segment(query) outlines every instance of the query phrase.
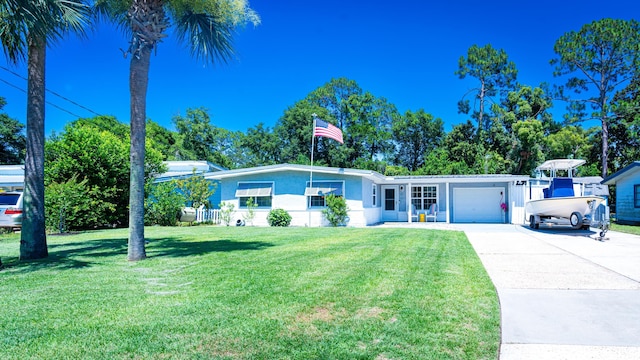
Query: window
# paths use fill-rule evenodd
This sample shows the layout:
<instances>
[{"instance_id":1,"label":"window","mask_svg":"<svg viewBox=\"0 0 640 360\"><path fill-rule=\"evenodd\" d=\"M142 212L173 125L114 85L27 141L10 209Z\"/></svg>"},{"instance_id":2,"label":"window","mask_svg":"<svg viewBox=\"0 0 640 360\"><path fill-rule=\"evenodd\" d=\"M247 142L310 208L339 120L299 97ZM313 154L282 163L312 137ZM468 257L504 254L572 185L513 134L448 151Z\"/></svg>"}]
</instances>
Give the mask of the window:
<instances>
[{"instance_id":1,"label":"window","mask_svg":"<svg viewBox=\"0 0 640 360\"><path fill-rule=\"evenodd\" d=\"M412 205L414 205L416 210L424 210L429 209L430 205L437 202L437 186L433 185L426 185L424 186L412 186L411 191L411 201Z\"/></svg>"},{"instance_id":2,"label":"window","mask_svg":"<svg viewBox=\"0 0 640 360\"><path fill-rule=\"evenodd\" d=\"M236 191L235 197L239 199L239 208L247 208L246 201L252 197L258 208L271 208L272 204L272 193L273 183L267 182L240 182Z\"/></svg>"},{"instance_id":3,"label":"window","mask_svg":"<svg viewBox=\"0 0 640 360\"><path fill-rule=\"evenodd\" d=\"M372 184L372 205L373 207L377 207L377 186L376 184Z\"/></svg>"},{"instance_id":4,"label":"window","mask_svg":"<svg viewBox=\"0 0 640 360\"><path fill-rule=\"evenodd\" d=\"M325 196L331 194L338 196L343 196L344 183L340 181L313 181L313 188L308 181L306 185L305 195L308 200L308 207L326 207Z\"/></svg>"},{"instance_id":5,"label":"window","mask_svg":"<svg viewBox=\"0 0 640 360\"><path fill-rule=\"evenodd\" d=\"M634 185L634 207L636 208L640 208L640 185Z\"/></svg>"}]
</instances>

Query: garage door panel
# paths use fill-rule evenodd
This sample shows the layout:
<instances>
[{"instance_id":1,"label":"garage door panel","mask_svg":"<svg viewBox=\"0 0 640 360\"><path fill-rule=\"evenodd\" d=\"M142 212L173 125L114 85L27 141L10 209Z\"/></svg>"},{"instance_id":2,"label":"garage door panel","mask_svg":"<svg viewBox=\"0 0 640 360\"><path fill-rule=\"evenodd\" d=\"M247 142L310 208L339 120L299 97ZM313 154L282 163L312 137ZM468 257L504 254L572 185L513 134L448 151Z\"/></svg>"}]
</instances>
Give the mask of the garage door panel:
<instances>
[{"instance_id":1,"label":"garage door panel","mask_svg":"<svg viewBox=\"0 0 640 360\"><path fill-rule=\"evenodd\" d=\"M453 221L463 223L499 223L503 222L503 214L500 205L502 197L501 192L504 194L505 188L455 188L453 191Z\"/></svg>"}]
</instances>

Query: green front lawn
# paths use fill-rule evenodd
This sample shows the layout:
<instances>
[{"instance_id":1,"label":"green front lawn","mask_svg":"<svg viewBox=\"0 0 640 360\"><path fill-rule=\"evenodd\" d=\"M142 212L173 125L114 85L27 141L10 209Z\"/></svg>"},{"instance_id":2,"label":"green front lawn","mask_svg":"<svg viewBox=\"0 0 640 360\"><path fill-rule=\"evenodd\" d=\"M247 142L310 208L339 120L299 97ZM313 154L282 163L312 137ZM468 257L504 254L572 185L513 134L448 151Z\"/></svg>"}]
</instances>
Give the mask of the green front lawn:
<instances>
[{"instance_id":1,"label":"green front lawn","mask_svg":"<svg viewBox=\"0 0 640 360\"><path fill-rule=\"evenodd\" d=\"M17 261L19 238L15 235L0 234L0 255L5 266L0 275L0 344L3 359L408 359L496 359L500 341L499 304L494 288L474 251L463 233L419 229L289 228L209 227L154 228L146 229L148 260L135 263L126 262L126 229L48 237L50 258L25 264Z\"/></svg>"},{"instance_id":2,"label":"green front lawn","mask_svg":"<svg viewBox=\"0 0 640 360\"><path fill-rule=\"evenodd\" d=\"M611 230L630 234L639 235L640 235L640 226L626 225L621 225L614 222L611 222Z\"/></svg>"}]
</instances>

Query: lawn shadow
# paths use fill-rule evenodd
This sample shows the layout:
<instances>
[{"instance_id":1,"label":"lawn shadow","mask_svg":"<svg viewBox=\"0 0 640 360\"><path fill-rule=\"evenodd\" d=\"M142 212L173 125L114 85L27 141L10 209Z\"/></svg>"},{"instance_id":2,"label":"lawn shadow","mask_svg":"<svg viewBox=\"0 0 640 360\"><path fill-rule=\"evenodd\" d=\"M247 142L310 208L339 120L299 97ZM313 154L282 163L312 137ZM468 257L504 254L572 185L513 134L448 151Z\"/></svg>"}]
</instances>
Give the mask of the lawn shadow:
<instances>
[{"instance_id":1,"label":"lawn shadow","mask_svg":"<svg viewBox=\"0 0 640 360\"><path fill-rule=\"evenodd\" d=\"M28 261L21 261L17 258L2 257L4 270L9 270L13 273L30 272L41 270L63 270L84 268L101 263L105 259L117 256L126 262L128 242L126 238L112 238L110 239L102 239L70 242L48 245L49 256L43 259ZM263 249L275 246L271 243L256 241L236 241L225 239L201 241L189 241L182 238L167 237L147 239L146 249L147 257L185 257L216 252L246 251Z\"/></svg>"},{"instance_id":2,"label":"lawn shadow","mask_svg":"<svg viewBox=\"0 0 640 360\"><path fill-rule=\"evenodd\" d=\"M103 258L117 256L126 256L127 244L127 238L119 238L115 239L105 239L70 242L59 244L48 244L48 258L25 261L21 261L17 258L9 258L7 262L3 261L4 269L11 269L13 273L20 272L31 272L41 270L61 270L85 268L95 264L99 263L98 258Z\"/></svg>"},{"instance_id":3,"label":"lawn shadow","mask_svg":"<svg viewBox=\"0 0 640 360\"><path fill-rule=\"evenodd\" d=\"M203 255L208 253L219 252L246 251L260 250L275 246L274 244L268 242L254 241L237 241L226 239L199 241L189 241L184 239L171 237L167 238L149 239L146 249L148 257L184 257L196 255Z\"/></svg>"}]
</instances>

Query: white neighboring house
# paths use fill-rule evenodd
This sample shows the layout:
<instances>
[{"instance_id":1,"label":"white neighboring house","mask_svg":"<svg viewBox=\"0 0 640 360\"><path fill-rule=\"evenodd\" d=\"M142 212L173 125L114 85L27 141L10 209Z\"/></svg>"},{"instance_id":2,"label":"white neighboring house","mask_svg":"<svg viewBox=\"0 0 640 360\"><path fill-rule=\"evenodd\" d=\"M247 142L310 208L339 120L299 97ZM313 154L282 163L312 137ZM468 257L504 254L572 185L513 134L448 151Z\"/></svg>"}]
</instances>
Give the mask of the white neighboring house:
<instances>
[{"instance_id":1,"label":"white neighboring house","mask_svg":"<svg viewBox=\"0 0 640 360\"><path fill-rule=\"evenodd\" d=\"M205 178L217 183L216 200L211 203L229 202L235 205L234 219L241 219L246 210L246 199L253 197L258 203L254 225L267 225L267 214L271 209L281 208L289 212L292 217L292 226L322 226L327 224L321 213L325 207L324 196L330 193L345 197L349 210L349 226L364 226L385 222L414 222L424 219L418 214L424 214L435 202L437 209L436 220L440 222L471 223L503 223L524 224L524 205L529 177L520 175L466 175L422 176L386 176L374 171L344 168L337 168L288 164L266 166L213 172L205 174ZM311 169L313 183L310 183Z\"/></svg>"},{"instance_id":2,"label":"white neighboring house","mask_svg":"<svg viewBox=\"0 0 640 360\"><path fill-rule=\"evenodd\" d=\"M0 191L22 191L24 188L24 165L0 165Z\"/></svg>"}]
</instances>

